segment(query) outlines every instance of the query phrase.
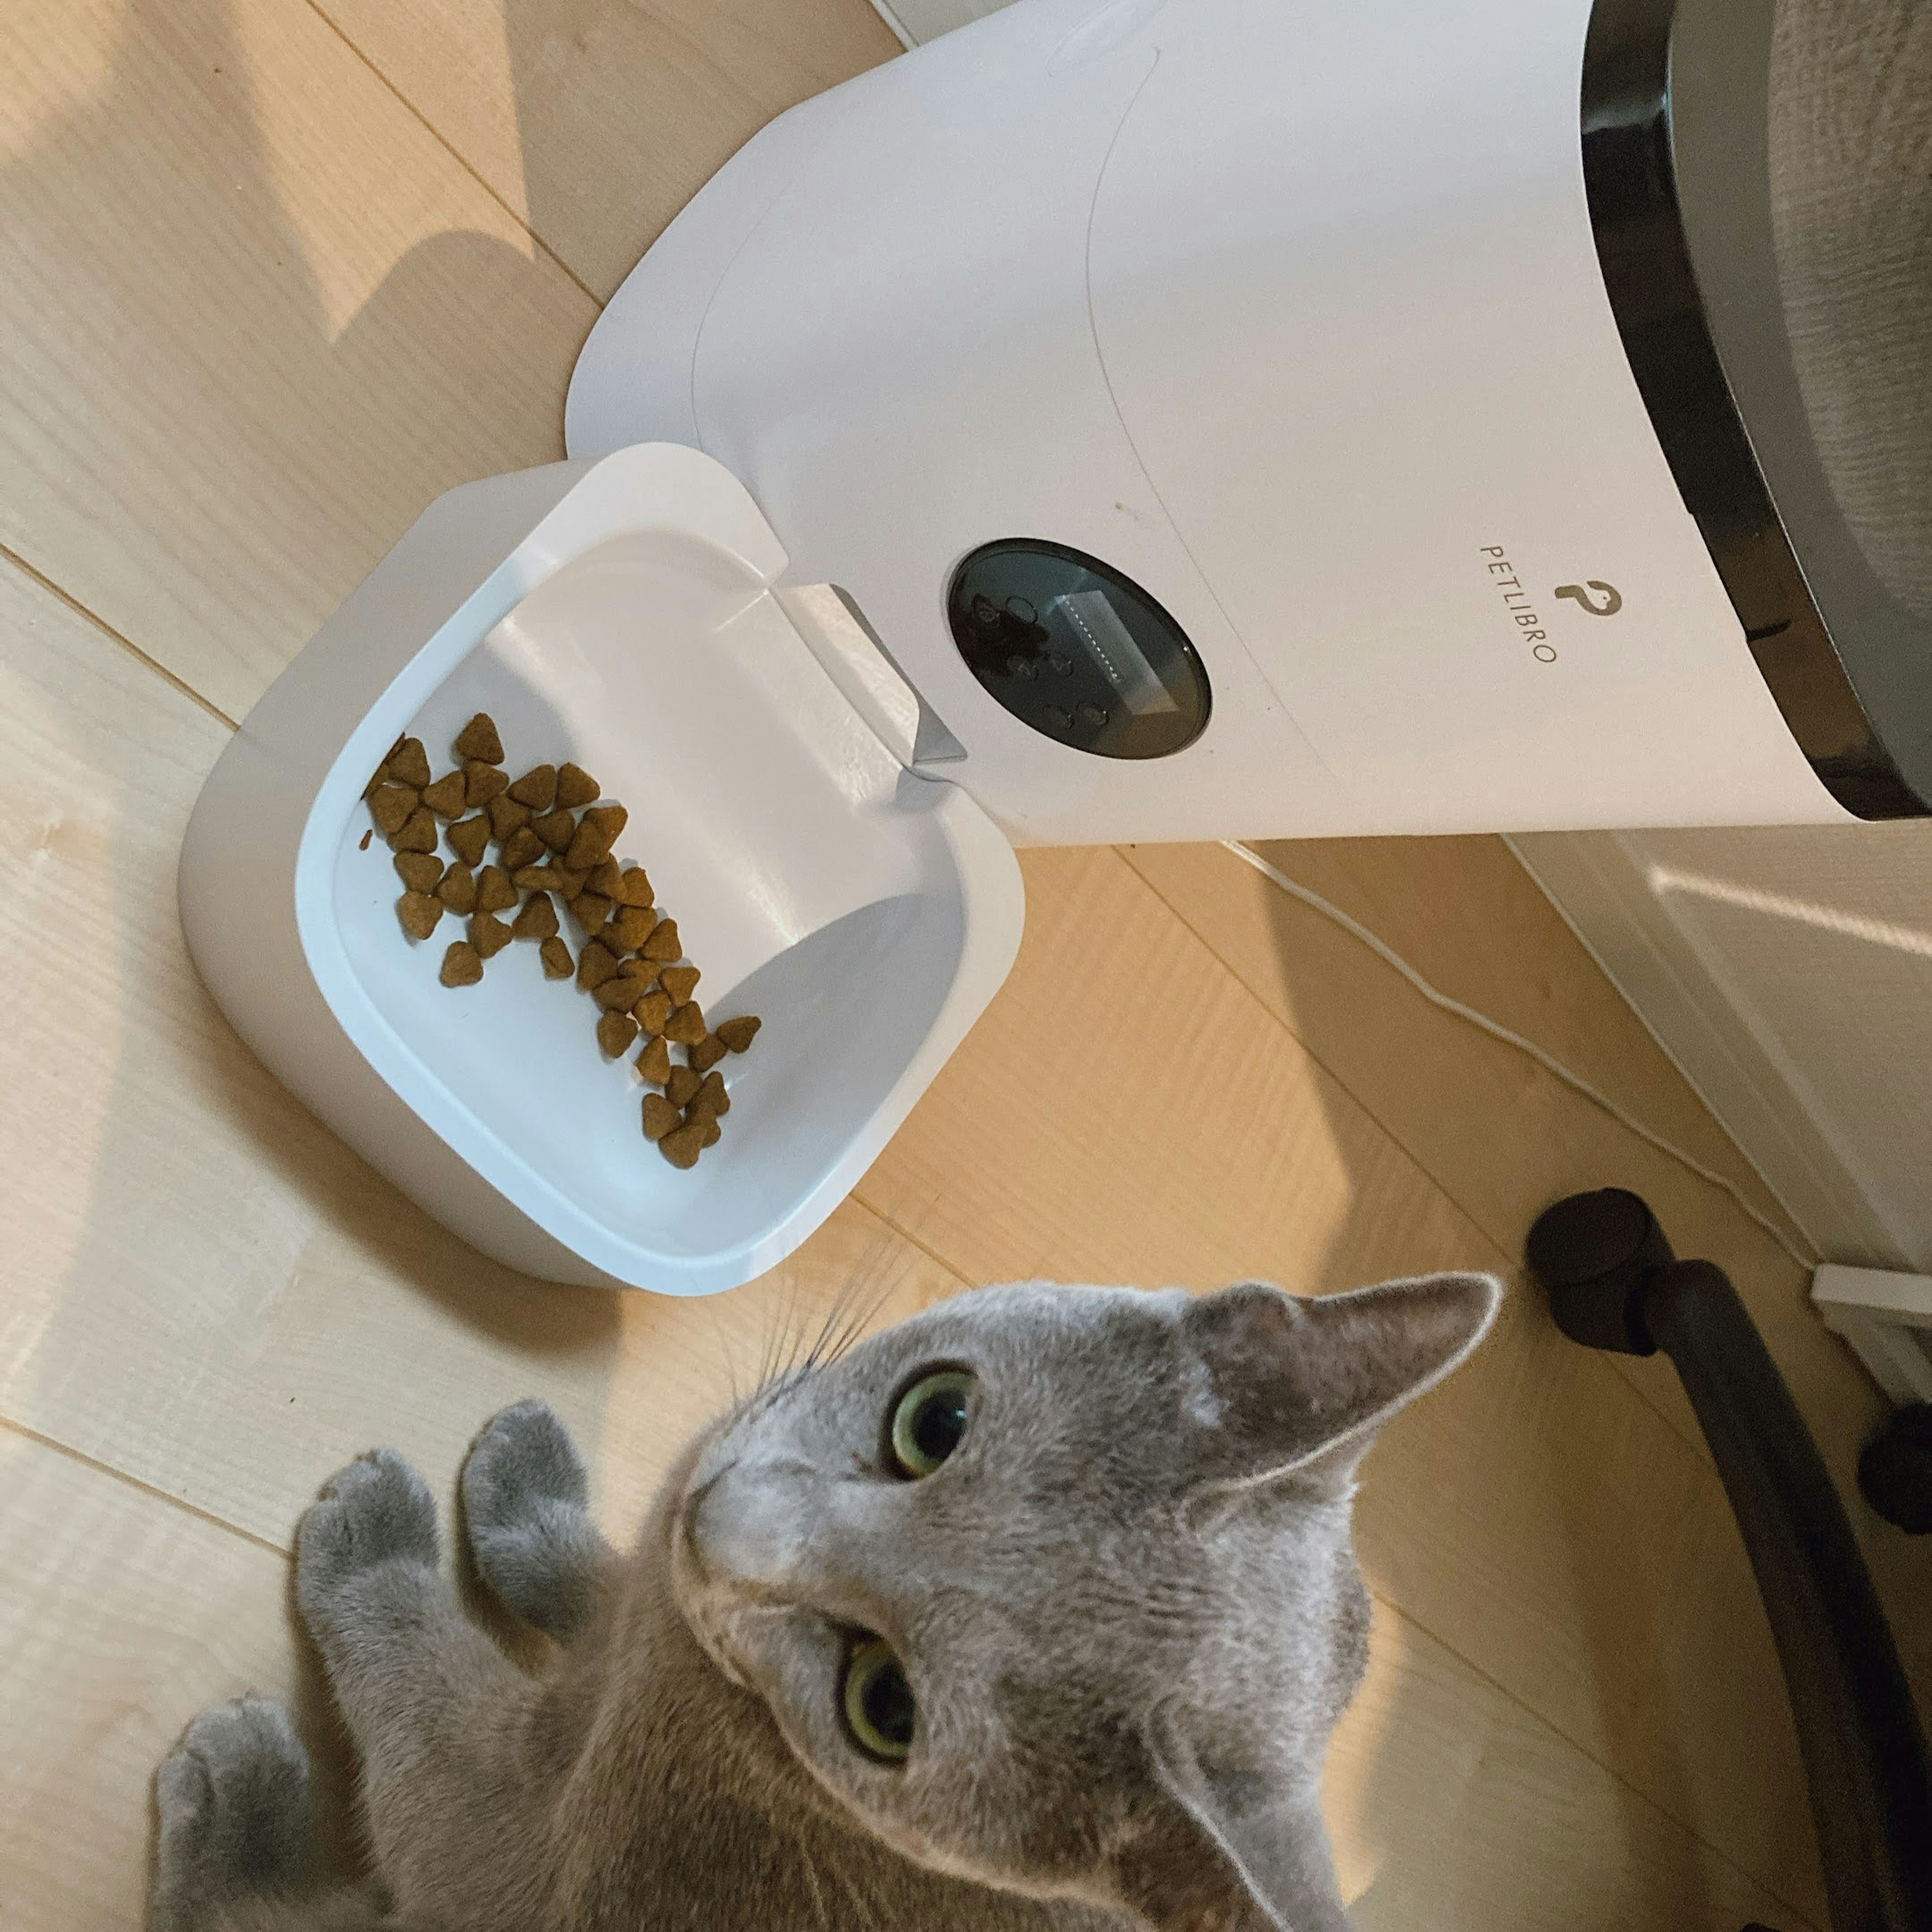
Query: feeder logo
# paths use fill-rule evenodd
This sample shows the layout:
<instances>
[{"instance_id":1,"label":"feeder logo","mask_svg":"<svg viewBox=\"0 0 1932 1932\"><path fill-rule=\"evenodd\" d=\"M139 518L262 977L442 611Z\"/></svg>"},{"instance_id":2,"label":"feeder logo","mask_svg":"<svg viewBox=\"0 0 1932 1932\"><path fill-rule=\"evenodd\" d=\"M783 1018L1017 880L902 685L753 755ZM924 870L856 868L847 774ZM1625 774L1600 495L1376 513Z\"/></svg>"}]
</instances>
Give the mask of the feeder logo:
<instances>
[{"instance_id":1,"label":"feeder logo","mask_svg":"<svg viewBox=\"0 0 1932 1932\"><path fill-rule=\"evenodd\" d=\"M1502 546L1481 546L1480 553L1489 560L1486 569L1492 584L1502 596L1504 608L1520 632L1521 641L1528 645L1533 655L1540 663L1554 663L1558 654L1549 640L1541 621Z\"/></svg>"},{"instance_id":2,"label":"feeder logo","mask_svg":"<svg viewBox=\"0 0 1932 1932\"><path fill-rule=\"evenodd\" d=\"M1543 663L1556 663L1558 655L1503 546L1480 546L1489 578L1503 599L1504 608L1536 660ZM1582 584L1568 584L1555 587L1553 596L1574 602L1582 611L1596 617L1612 617L1622 608L1622 596L1614 585L1592 578Z\"/></svg>"},{"instance_id":3,"label":"feeder logo","mask_svg":"<svg viewBox=\"0 0 1932 1932\"><path fill-rule=\"evenodd\" d=\"M1587 580L1587 586L1569 584L1556 587L1554 594L1557 598L1572 599L1586 613L1596 616L1612 616L1622 608L1622 598L1616 586L1600 580Z\"/></svg>"}]
</instances>

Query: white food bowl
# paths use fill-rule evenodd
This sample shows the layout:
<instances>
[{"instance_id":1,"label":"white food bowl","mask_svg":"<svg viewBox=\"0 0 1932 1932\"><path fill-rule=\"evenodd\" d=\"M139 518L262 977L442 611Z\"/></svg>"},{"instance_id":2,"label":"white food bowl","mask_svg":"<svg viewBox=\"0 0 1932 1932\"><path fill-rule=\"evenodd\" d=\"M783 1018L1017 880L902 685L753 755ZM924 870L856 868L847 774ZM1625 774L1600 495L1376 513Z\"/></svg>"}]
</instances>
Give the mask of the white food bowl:
<instances>
[{"instance_id":1,"label":"white food bowl","mask_svg":"<svg viewBox=\"0 0 1932 1932\"><path fill-rule=\"evenodd\" d=\"M872 1161L1003 980L1017 949L1024 912L1019 871L1008 841L964 791L908 770L910 748L892 744L892 704L854 704L852 680L773 586L788 560L749 496L724 468L690 448L652 444L465 486L434 503L264 696L212 773L191 819L180 868L182 918L197 968L236 1028L290 1089L415 1200L487 1253L542 1277L699 1294L734 1287L771 1267L815 1229ZM674 1170L640 1132L641 1082L596 1044L596 1006L570 981L545 981L533 944L506 947L473 988L442 988L438 968L462 922L448 915L427 943L405 938L394 910L402 885L362 799L369 776L400 733L420 737L440 775L456 731L478 710L499 724L508 773L574 759L630 811L617 856L644 866L704 980L698 995L713 1020L752 1012L764 1024L750 1052L722 1064L733 1105L721 1140L691 1172Z\"/></svg>"}]
</instances>

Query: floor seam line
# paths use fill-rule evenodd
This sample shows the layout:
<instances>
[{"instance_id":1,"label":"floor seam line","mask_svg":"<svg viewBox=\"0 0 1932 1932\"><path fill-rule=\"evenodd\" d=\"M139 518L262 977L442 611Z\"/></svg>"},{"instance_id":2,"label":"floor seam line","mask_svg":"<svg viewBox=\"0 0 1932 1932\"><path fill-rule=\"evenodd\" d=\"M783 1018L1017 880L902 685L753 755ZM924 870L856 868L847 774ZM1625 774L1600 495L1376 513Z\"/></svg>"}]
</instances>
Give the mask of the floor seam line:
<instances>
[{"instance_id":1,"label":"floor seam line","mask_svg":"<svg viewBox=\"0 0 1932 1932\"><path fill-rule=\"evenodd\" d=\"M969 1290L973 1285L970 1278L922 1238L904 1226L892 1215L866 1198L858 1186L854 1187L851 1198L891 1231L919 1251L958 1282Z\"/></svg>"},{"instance_id":2,"label":"floor seam line","mask_svg":"<svg viewBox=\"0 0 1932 1932\"><path fill-rule=\"evenodd\" d=\"M289 1549L220 1515L60 1439L12 1418L0 1415L0 1428L9 1431L139 1492L157 1500L287 1562L292 1555Z\"/></svg>"},{"instance_id":3,"label":"floor seam line","mask_svg":"<svg viewBox=\"0 0 1932 1932\"><path fill-rule=\"evenodd\" d=\"M518 227L528 236L531 242L601 313L605 304L530 223L527 216L520 215L470 160L317 0L306 0L310 9L392 97Z\"/></svg>"},{"instance_id":4,"label":"floor seam line","mask_svg":"<svg viewBox=\"0 0 1932 1932\"><path fill-rule=\"evenodd\" d=\"M202 694L7 544L0 542L0 557L183 695L232 732L239 729L238 723Z\"/></svg>"}]
</instances>

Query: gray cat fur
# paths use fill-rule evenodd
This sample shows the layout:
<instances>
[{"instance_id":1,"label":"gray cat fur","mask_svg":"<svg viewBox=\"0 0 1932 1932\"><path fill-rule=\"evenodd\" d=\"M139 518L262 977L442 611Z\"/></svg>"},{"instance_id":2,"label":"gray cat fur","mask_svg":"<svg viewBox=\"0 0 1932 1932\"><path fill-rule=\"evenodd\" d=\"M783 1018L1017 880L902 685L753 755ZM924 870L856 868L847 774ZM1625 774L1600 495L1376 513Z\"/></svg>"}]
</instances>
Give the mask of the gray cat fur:
<instances>
[{"instance_id":1,"label":"gray cat fur","mask_svg":"<svg viewBox=\"0 0 1932 1932\"><path fill-rule=\"evenodd\" d=\"M465 1520L480 1577L519 1617L563 1641L548 1670L526 1673L466 1618L440 1568L435 1501L401 1457L377 1450L337 1474L300 1526L296 1597L362 1761L362 1800L378 1888L328 1890L310 1869L308 1761L278 1706L250 1700L202 1714L160 1771L154 1932L1342 1932L1346 1925L1317 1804L1328 1737L1362 1676L1369 1619L1348 1524L1357 1466L1378 1425L1461 1363L1489 1328L1501 1291L1488 1276L1461 1274L1306 1300L1253 1283L1210 1296L1025 1284L960 1297L766 1387L688 1445L628 1556L615 1556L589 1520L584 1470L555 1416L537 1402L505 1411L478 1438L462 1477ZM918 1697L917 1736L904 1763L881 1766L854 1748L838 1715L841 1660L854 1629L891 1641ZM886 1465L886 1414L909 1380L932 1365L965 1366L977 1377L969 1431L953 1456L924 1480L903 1480Z\"/></svg>"}]
</instances>

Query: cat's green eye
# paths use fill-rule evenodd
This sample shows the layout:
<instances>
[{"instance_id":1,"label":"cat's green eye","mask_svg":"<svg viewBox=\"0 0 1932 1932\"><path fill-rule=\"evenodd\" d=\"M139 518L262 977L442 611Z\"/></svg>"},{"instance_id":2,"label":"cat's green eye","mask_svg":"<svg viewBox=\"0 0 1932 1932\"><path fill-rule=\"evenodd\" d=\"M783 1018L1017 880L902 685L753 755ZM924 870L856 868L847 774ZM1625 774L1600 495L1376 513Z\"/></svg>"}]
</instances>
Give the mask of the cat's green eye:
<instances>
[{"instance_id":1,"label":"cat's green eye","mask_svg":"<svg viewBox=\"0 0 1932 1932\"><path fill-rule=\"evenodd\" d=\"M890 1449L898 1473L908 1479L930 1475L955 1451L967 1432L974 1377L965 1370L941 1370L921 1377L901 1396L894 1408L890 1428Z\"/></svg>"},{"instance_id":2,"label":"cat's green eye","mask_svg":"<svg viewBox=\"0 0 1932 1932\"><path fill-rule=\"evenodd\" d=\"M868 1636L859 1639L850 1650L844 1667L842 1699L846 1725L856 1744L868 1755L884 1763L898 1763L908 1757L914 1736L916 1706L902 1664L890 1645L882 1639Z\"/></svg>"}]
</instances>

